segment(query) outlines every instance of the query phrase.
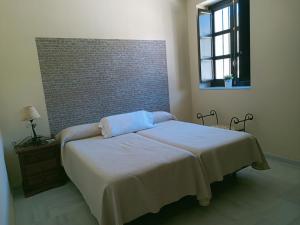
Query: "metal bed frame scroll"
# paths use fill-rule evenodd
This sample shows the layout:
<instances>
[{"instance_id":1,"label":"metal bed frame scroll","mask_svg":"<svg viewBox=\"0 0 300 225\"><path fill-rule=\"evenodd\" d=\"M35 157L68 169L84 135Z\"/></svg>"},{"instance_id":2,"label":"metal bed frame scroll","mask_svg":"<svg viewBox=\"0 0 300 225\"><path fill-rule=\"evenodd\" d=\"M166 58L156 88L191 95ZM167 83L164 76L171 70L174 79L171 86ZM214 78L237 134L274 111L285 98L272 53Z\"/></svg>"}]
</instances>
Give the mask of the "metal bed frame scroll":
<instances>
[{"instance_id":1,"label":"metal bed frame scroll","mask_svg":"<svg viewBox=\"0 0 300 225\"><path fill-rule=\"evenodd\" d=\"M201 119L202 121L202 125L206 125L205 124L204 118L212 116L215 116L217 125L218 125L218 121L219 123L217 113L215 110L211 110L210 113L211 114L204 115L201 113L197 113L197 119Z\"/></svg>"},{"instance_id":2,"label":"metal bed frame scroll","mask_svg":"<svg viewBox=\"0 0 300 225\"><path fill-rule=\"evenodd\" d=\"M253 114L249 113L246 113L245 117L242 119L240 119L236 117L232 117L230 121L229 130L232 130L233 128L233 124L237 125L238 124L243 123L243 124L242 128L237 130L237 131L241 131L245 132L246 130L246 122L254 119L254 118ZM197 119L201 119L202 123L202 125L205 125L205 121L204 118L211 117L215 117L216 121L216 125L220 124L219 123L217 112L215 110L211 110L209 114L204 115L201 113L197 113Z\"/></svg>"},{"instance_id":3,"label":"metal bed frame scroll","mask_svg":"<svg viewBox=\"0 0 300 225\"><path fill-rule=\"evenodd\" d=\"M247 113L244 118L245 119L240 120L240 119L236 117L232 117L230 123L230 125L229 129L232 130L232 127L233 123L236 124L243 123L243 128L238 130L239 131L244 131L245 133L246 129L246 121L249 121L254 119L254 118L253 114L249 113Z\"/></svg>"}]
</instances>

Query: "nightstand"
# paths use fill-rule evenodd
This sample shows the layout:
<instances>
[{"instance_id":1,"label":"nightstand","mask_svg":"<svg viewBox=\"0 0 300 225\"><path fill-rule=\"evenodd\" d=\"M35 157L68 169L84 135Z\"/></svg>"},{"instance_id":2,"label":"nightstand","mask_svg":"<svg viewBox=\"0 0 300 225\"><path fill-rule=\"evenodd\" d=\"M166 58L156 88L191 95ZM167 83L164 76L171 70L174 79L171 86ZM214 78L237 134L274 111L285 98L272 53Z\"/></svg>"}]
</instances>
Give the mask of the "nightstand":
<instances>
[{"instance_id":1,"label":"nightstand","mask_svg":"<svg viewBox=\"0 0 300 225\"><path fill-rule=\"evenodd\" d=\"M67 177L61 164L60 155L60 145L57 141L53 140L51 142L47 142L42 144L23 147L21 146L15 146L16 153L18 154L20 165L23 182L23 189L25 197L28 197L43 191L62 185L67 181Z\"/></svg>"}]
</instances>

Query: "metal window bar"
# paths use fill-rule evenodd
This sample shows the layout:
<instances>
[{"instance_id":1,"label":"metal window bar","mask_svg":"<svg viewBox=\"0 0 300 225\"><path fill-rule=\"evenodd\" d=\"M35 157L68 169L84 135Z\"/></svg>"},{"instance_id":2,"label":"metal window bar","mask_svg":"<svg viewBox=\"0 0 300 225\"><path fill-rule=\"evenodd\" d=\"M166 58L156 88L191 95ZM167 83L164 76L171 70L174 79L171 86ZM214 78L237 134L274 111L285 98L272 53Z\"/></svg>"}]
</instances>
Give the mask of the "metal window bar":
<instances>
[{"instance_id":1,"label":"metal window bar","mask_svg":"<svg viewBox=\"0 0 300 225\"><path fill-rule=\"evenodd\" d=\"M217 126L219 121L218 120L217 112L215 110L211 110L209 114L205 115L204 115L201 113L197 113L197 119L201 119L202 123L202 125L206 125L205 124L204 118L214 116L216 119Z\"/></svg>"},{"instance_id":2,"label":"metal window bar","mask_svg":"<svg viewBox=\"0 0 300 225\"><path fill-rule=\"evenodd\" d=\"M232 130L232 125L235 124L243 123L243 128L238 130L239 131L244 131L245 133L246 129L246 122L254 119L254 118L253 114L249 113L247 113L244 118L245 119L240 119L236 117L232 117L230 123L230 130Z\"/></svg>"}]
</instances>

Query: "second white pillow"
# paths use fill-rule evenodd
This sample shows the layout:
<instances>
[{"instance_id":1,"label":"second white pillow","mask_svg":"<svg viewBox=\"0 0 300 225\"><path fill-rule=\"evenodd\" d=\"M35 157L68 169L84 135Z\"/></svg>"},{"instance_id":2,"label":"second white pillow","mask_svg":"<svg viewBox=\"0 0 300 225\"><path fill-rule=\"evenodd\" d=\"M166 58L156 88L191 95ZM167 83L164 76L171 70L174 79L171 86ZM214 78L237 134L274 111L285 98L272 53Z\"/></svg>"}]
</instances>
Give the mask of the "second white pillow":
<instances>
[{"instance_id":1,"label":"second white pillow","mask_svg":"<svg viewBox=\"0 0 300 225\"><path fill-rule=\"evenodd\" d=\"M177 120L175 116L168 112L162 111L156 111L152 113L153 115L154 124L163 122L171 120Z\"/></svg>"}]
</instances>

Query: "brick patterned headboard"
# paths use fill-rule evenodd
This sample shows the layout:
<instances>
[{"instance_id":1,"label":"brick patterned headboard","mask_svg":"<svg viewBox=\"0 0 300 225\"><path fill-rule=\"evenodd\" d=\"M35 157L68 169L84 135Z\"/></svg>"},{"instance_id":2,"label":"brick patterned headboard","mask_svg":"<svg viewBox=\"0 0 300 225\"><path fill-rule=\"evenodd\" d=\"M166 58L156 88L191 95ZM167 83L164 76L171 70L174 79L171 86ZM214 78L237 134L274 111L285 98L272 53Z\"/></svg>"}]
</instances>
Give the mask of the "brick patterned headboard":
<instances>
[{"instance_id":1,"label":"brick patterned headboard","mask_svg":"<svg viewBox=\"0 0 300 225\"><path fill-rule=\"evenodd\" d=\"M161 110L170 111L169 102L166 49L166 45L165 41L155 40L118 40L96 39L52 38L36 38L37 48L50 128L52 134L55 134L64 128L80 124L95 122L99 121L102 117L114 114L139 110L143 109L151 111Z\"/></svg>"}]
</instances>

